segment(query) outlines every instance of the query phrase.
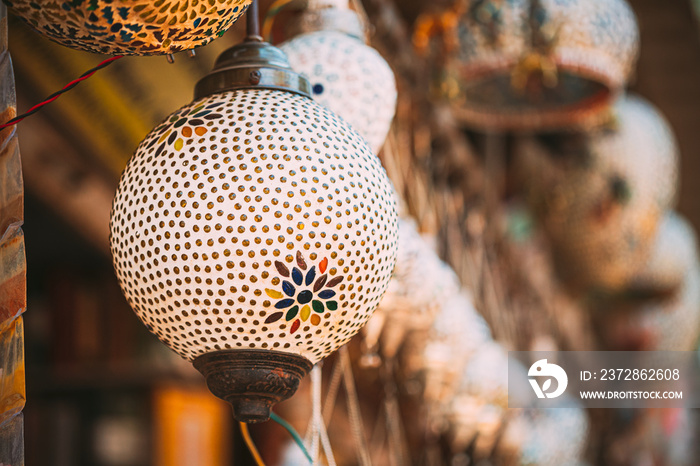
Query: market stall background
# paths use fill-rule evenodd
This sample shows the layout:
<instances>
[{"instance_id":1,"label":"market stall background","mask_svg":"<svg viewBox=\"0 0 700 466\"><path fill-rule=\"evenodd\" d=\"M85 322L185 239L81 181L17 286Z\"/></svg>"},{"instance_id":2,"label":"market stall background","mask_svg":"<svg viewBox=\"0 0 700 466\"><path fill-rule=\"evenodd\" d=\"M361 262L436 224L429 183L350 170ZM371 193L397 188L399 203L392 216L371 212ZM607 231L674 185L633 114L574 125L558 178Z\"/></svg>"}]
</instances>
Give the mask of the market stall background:
<instances>
[{"instance_id":1,"label":"market stall background","mask_svg":"<svg viewBox=\"0 0 700 466\"><path fill-rule=\"evenodd\" d=\"M238 464L249 460L226 408L206 392L198 374L161 346L142 328L122 297L113 275L107 240L109 211L118 177L139 141L170 112L191 101L193 84L209 70L216 55L242 38L244 25L238 23L225 36L198 50L195 59L179 54L171 66L163 57L123 58L18 127L26 189L25 227L27 248L28 298L25 333L27 378L26 437L26 464L96 464L103 465L178 464ZM398 117L381 158L421 233L434 236L438 251L474 296L476 307L488 323L496 341L508 348L528 349L553 344L562 349L587 349L596 336L580 329L592 324L580 317L580 306L560 290L538 247L502 245L496 219L513 219L515 191L508 169L515 144L513 138L492 139L461 127L445 108L426 98L432 76L425 71L432 58L419 58L411 42L413 26L420 13L431 13L449 5L373 0L364 3L374 30L373 43L393 68L399 87ZM639 24L642 50L630 88L651 102L666 116L678 142L681 169L677 210L700 232L700 186L694 179L700 168L698 160L700 107L700 31L690 1L631 0ZM17 19L9 17L10 48L15 66L19 109L26 108L91 67L102 58L55 45L36 35ZM607 430L606 413L593 413L588 458L593 464L633 464L630 455L657 448L634 428L625 439ZM355 375L365 415L386 398L380 374L355 366ZM287 436L276 426L261 426L252 430L270 465L280 459ZM427 458L420 456L422 442L403 443L417 447L411 452L383 452L383 446L373 450L380 458L415 458L415 464L439 464L450 449L431 439ZM347 438L348 424L338 421L328 429L347 465L356 460L342 455L354 448ZM302 432L311 408L302 391L286 410ZM405 426L410 426L416 400L410 382L399 388ZM501 144L508 156L503 161L488 159L489 144ZM523 276L531 263L541 272L533 277ZM471 444L468 454L476 458L484 452ZM415 440L425 433L408 430L405 434ZM359 341L350 350L360 360ZM487 214L473 208L484 200ZM507 266L509 257L520 267Z\"/></svg>"}]
</instances>

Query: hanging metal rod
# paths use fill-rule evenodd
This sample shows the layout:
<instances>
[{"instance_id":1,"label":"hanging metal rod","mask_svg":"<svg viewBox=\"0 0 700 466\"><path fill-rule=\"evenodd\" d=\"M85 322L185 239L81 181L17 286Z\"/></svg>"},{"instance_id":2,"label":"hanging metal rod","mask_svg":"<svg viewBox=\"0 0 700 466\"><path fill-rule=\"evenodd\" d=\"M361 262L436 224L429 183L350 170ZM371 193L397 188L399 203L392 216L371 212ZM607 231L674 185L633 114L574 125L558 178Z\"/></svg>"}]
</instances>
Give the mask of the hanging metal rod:
<instances>
[{"instance_id":1,"label":"hanging metal rod","mask_svg":"<svg viewBox=\"0 0 700 466\"><path fill-rule=\"evenodd\" d=\"M260 33L259 9L257 0L253 0L248 9L246 14L247 26L247 40L263 41Z\"/></svg>"}]
</instances>

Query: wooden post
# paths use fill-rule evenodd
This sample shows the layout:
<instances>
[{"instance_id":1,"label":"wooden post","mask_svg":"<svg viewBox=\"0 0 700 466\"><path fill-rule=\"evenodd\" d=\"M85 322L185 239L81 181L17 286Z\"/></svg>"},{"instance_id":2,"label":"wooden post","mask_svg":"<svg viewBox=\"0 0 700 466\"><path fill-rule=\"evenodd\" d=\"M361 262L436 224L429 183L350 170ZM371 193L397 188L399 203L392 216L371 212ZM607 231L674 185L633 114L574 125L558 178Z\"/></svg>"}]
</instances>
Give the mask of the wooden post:
<instances>
[{"instance_id":1,"label":"wooden post","mask_svg":"<svg viewBox=\"0 0 700 466\"><path fill-rule=\"evenodd\" d=\"M26 269L23 232L21 228L23 221L23 185L19 149L15 128L11 127L0 132L0 410L0 465L11 466L20 466L24 464L23 420L22 413L25 402L25 382L23 320L22 315L26 307ZM16 115L14 76L8 47L7 32L7 12L4 4L0 4L0 122L4 123Z\"/></svg>"}]
</instances>

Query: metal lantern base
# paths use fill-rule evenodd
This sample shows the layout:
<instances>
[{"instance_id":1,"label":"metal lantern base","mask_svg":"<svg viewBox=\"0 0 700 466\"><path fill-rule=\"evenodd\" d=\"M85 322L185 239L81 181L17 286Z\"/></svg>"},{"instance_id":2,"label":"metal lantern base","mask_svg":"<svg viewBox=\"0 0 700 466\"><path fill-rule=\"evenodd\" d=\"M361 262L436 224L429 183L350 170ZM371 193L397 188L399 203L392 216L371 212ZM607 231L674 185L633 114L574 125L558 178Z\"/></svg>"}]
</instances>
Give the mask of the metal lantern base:
<instances>
[{"instance_id":1,"label":"metal lantern base","mask_svg":"<svg viewBox=\"0 0 700 466\"><path fill-rule=\"evenodd\" d=\"M597 76L592 73L585 75L583 70L568 70L560 66L557 72L556 83L549 86L544 83L543 77L535 74L522 84L526 87L520 90L513 88L512 76L513 70L509 68L493 71L487 76L473 77L474 71L461 70L460 78L462 99L453 101L453 109L458 119L470 126L486 130L515 131L555 130L566 128L588 129L610 120L610 113L605 111L618 95L612 84L605 82L603 76Z\"/></svg>"},{"instance_id":2,"label":"metal lantern base","mask_svg":"<svg viewBox=\"0 0 700 466\"><path fill-rule=\"evenodd\" d=\"M275 351L244 349L238 350L225 350L205 354L194 359L193 365L205 377L208 387L213 394L231 404L234 417L237 421L248 423L264 422L268 420L272 406L291 397L296 391L302 378L310 371L313 365L310 361L302 356Z\"/></svg>"}]
</instances>

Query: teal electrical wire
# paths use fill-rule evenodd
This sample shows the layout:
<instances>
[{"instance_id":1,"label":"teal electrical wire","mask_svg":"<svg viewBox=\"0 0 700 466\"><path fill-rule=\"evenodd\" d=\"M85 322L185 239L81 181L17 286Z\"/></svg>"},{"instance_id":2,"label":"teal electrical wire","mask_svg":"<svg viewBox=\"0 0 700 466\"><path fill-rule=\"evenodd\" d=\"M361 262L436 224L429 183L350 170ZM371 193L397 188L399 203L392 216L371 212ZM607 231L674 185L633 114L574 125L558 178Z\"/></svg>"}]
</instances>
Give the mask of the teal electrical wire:
<instances>
[{"instance_id":1,"label":"teal electrical wire","mask_svg":"<svg viewBox=\"0 0 700 466\"><path fill-rule=\"evenodd\" d=\"M306 457L308 459L309 463L313 464L313 460L311 456L305 447L302 439L293 427L293 426L273 412L270 413L270 418L277 423L287 430Z\"/></svg>"}]
</instances>

